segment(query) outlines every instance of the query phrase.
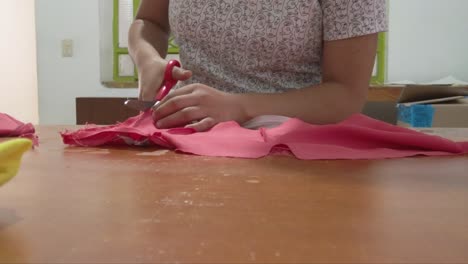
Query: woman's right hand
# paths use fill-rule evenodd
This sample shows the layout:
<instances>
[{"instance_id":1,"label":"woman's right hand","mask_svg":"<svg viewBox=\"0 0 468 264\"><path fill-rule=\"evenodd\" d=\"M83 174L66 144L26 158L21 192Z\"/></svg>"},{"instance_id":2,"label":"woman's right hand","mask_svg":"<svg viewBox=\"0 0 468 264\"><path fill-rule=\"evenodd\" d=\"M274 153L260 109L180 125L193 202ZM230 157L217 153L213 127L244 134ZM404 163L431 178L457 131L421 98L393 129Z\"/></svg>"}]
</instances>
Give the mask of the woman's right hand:
<instances>
[{"instance_id":1,"label":"woman's right hand","mask_svg":"<svg viewBox=\"0 0 468 264\"><path fill-rule=\"evenodd\" d=\"M163 59L153 59L140 66L138 70L139 88L139 100L148 101L153 101L163 83L165 70L168 62ZM187 80L192 77L192 72L178 67L174 67L172 74L173 78L179 81L183 81Z\"/></svg>"}]
</instances>

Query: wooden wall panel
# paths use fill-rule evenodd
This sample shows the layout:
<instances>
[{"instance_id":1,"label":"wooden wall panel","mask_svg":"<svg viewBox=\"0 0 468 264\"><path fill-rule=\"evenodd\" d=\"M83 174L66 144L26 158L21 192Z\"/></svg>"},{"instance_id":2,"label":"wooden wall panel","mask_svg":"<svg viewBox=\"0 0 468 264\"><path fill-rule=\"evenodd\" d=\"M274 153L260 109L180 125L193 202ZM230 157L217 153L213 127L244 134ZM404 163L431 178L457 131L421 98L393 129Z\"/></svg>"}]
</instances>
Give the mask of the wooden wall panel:
<instances>
[{"instance_id":1,"label":"wooden wall panel","mask_svg":"<svg viewBox=\"0 0 468 264\"><path fill-rule=\"evenodd\" d=\"M110 124L114 124L125 120L130 117L138 114L138 111L129 108L124 106L124 102L128 99L126 98L76 98L76 120L78 125L82 125L88 123L104 125Z\"/></svg>"}]
</instances>

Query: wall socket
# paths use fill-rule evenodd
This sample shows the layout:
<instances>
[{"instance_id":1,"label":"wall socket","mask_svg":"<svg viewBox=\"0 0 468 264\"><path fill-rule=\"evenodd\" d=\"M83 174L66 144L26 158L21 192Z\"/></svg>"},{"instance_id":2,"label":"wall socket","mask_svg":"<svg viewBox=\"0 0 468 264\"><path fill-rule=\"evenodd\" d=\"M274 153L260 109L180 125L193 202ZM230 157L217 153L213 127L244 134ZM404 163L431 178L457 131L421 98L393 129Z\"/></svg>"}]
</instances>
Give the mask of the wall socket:
<instances>
[{"instance_id":1,"label":"wall socket","mask_svg":"<svg viewBox=\"0 0 468 264\"><path fill-rule=\"evenodd\" d=\"M71 39L66 39L62 40L62 57L73 57L73 40Z\"/></svg>"}]
</instances>

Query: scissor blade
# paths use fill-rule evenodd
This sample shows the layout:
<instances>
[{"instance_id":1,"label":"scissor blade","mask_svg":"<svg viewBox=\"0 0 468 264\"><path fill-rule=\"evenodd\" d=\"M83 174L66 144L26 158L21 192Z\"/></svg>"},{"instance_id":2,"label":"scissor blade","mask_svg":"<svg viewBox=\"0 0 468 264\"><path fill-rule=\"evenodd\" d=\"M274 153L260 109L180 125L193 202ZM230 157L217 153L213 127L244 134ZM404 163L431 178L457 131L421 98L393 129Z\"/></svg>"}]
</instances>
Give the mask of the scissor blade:
<instances>
[{"instance_id":1,"label":"scissor blade","mask_svg":"<svg viewBox=\"0 0 468 264\"><path fill-rule=\"evenodd\" d=\"M141 111L145 111L153 107L157 102L158 101L143 101L130 99L130 100L125 101L124 105L133 109Z\"/></svg>"}]
</instances>

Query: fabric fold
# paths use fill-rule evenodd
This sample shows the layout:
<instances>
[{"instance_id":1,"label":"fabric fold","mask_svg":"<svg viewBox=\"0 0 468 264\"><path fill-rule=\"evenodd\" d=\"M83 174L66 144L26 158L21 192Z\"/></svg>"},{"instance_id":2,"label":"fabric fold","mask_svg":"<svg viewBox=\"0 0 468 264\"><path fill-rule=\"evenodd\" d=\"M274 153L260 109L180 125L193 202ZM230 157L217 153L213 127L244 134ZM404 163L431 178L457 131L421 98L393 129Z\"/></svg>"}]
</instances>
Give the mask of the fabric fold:
<instances>
[{"instance_id":1,"label":"fabric fold","mask_svg":"<svg viewBox=\"0 0 468 264\"><path fill-rule=\"evenodd\" d=\"M0 137L14 137L27 138L33 141L33 145L37 146L39 142L38 138L35 134L35 130L34 126L30 123L24 123L4 113L0 113Z\"/></svg>"},{"instance_id":2,"label":"fabric fold","mask_svg":"<svg viewBox=\"0 0 468 264\"><path fill-rule=\"evenodd\" d=\"M162 147L196 155L247 158L259 158L275 153L289 153L300 159L312 160L319 159L377 159L407 157L419 155L432 156L460 155L468 153L468 142L456 142L437 136L429 135L405 128L392 125L358 114L338 124L324 125L315 125L291 118L275 128L262 128L255 130L244 128L236 122L225 122L217 125L207 132L197 132L189 128L167 129L157 129L152 121L151 113L147 112L131 118L122 123L103 127L89 126L77 131L67 131L61 134L65 144L80 146L124 145L145 146L157 145Z\"/></svg>"}]
</instances>

